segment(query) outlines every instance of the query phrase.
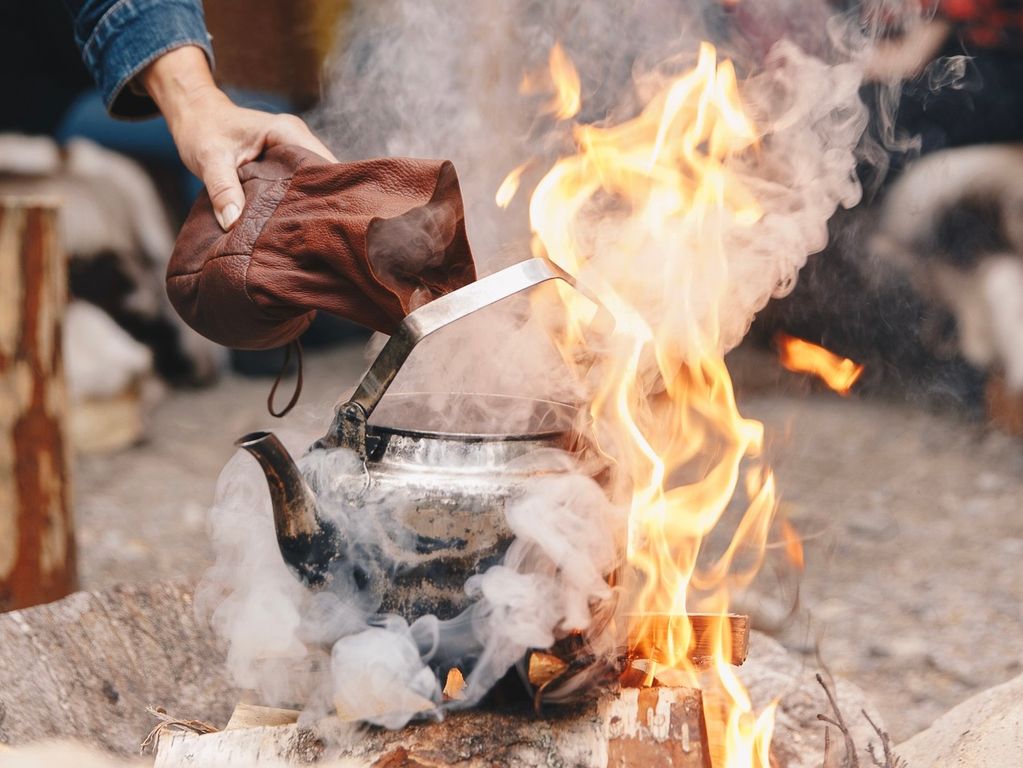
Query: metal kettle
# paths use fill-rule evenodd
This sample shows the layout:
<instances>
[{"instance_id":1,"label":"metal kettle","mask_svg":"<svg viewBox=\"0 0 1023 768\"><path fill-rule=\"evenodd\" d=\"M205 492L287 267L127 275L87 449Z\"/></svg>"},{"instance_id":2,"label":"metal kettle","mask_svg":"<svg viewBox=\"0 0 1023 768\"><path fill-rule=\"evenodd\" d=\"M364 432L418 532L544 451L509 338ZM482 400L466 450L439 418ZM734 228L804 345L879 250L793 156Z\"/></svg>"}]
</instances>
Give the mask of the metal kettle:
<instances>
[{"instance_id":1,"label":"metal kettle","mask_svg":"<svg viewBox=\"0 0 1023 768\"><path fill-rule=\"evenodd\" d=\"M470 604L465 591L466 579L500 561L513 538L505 517L505 506L522 494L528 481L537 475L571 471L573 467L564 454L580 449L573 435L574 409L566 404L495 395L481 395L481 406L490 411L508 410L525 415L525 429L507 434L490 430L448 431L443 423L425 423L417 394L384 394L413 349L424 337L491 304L556 278L577 285L571 276L546 259L534 258L504 269L439 298L409 314L383 348L348 401L339 407L328 431L308 451L349 449L358 460L338 463L340 476L329 478L331 489L343 488L360 531L372 531L356 542L354 532L323 511L314 488L324 480L303 473L275 434L255 431L236 442L257 459L264 471L270 491L276 535L282 557L293 572L311 588L325 588L343 572L378 610L400 614L411 620L428 613L450 619ZM393 503L397 493L406 503Z\"/></svg>"}]
</instances>

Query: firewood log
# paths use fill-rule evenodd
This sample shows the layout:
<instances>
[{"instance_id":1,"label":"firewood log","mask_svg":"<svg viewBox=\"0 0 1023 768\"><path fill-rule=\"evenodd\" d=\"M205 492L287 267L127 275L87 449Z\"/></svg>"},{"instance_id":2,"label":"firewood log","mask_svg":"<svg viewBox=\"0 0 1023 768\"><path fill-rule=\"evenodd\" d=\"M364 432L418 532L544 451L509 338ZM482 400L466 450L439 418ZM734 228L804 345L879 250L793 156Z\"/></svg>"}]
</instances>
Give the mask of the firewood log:
<instances>
[{"instance_id":1,"label":"firewood log","mask_svg":"<svg viewBox=\"0 0 1023 768\"><path fill-rule=\"evenodd\" d=\"M161 736L154 768L184 768L197 765L215 765L219 768L250 767L256 755L276 765L299 766L313 762L328 765L386 768L499 768L535 765L572 765L581 768L628 768L634 767L711 768L700 691L684 688L607 689L598 700L539 720L525 711L516 713L475 710L454 713L440 723L414 723L399 731L367 729L356 731L329 718L311 729L295 724L226 731L202 735L170 731Z\"/></svg>"},{"instance_id":2,"label":"firewood log","mask_svg":"<svg viewBox=\"0 0 1023 768\"><path fill-rule=\"evenodd\" d=\"M61 319L66 300L66 279L64 259L57 232L57 208L54 202L10 198L0 200L0 612L59 599L76 588L75 555L69 491L68 450L64 430L66 405L61 352Z\"/></svg>"}]
</instances>

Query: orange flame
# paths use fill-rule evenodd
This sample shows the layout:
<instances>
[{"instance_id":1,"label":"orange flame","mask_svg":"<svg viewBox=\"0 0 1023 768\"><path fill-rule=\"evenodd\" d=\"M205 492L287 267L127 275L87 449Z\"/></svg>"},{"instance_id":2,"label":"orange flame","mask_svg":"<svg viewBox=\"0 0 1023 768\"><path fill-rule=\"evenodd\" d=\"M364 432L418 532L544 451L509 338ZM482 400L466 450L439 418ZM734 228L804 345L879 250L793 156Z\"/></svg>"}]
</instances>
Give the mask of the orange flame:
<instances>
[{"instance_id":1,"label":"orange flame","mask_svg":"<svg viewBox=\"0 0 1023 768\"><path fill-rule=\"evenodd\" d=\"M543 111L554 115L559 120L571 119L578 113L581 106L581 83L577 70L560 43L556 42L549 52L547 72L541 71L525 74L520 82L519 92L529 94L553 90L553 95Z\"/></svg>"},{"instance_id":2,"label":"orange flame","mask_svg":"<svg viewBox=\"0 0 1023 768\"><path fill-rule=\"evenodd\" d=\"M570 119L578 113L581 105L581 86L578 73L573 63L559 43L555 43L549 54L549 66L551 77L556 89L555 99L551 106L555 117L561 120Z\"/></svg>"},{"instance_id":3,"label":"orange flame","mask_svg":"<svg viewBox=\"0 0 1023 768\"><path fill-rule=\"evenodd\" d=\"M803 571L805 566L804 554L802 540L792 524L788 520L783 519L780 525L786 556L790 563L799 571Z\"/></svg>"},{"instance_id":4,"label":"orange flame","mask_svg":"<svg viewBox=\"0 0 1023 768\"><path fill-rule=\"evenodd\" d=\"M495 203L501 208L507 208L517 192L520 185L522 175L530 163L524 163L511 170L502 182L497 191L495 197Z\"/></svg>"},{"instance_id":5,"label":"orange flame","mask_svg":"<svg viewBox=\"0 0 1023 768\"><path fill-rule=\"evenodd\" d=\"M654 641L659 646L646 665L648 684L659 678L702 687L715 767L722 768L767 768L774 707L758 715L729 663L731 639L726 618L730 592L751 582L762 562L776 505L773 475L761 462L763 425L740 415L723 357L721 326L731 290L724 246L726 231L754 224L762 215L753 194L729 169L728 159L756 148L756 131L742 110L734 68L729 61L717 62L714 47L703 43L694 69L668 83L635 118L616 125L575 125L576 154L560 159L539 182L529 202L534 249L578 277L611 313L616 325L607 340L589 339L593 305L571 291L560 291L566 315L553 331L564 357L590 385L589 414L598 447L612 463L611 494L630 509L626 548L629 569L619 577L630 602L628 636L639 638L633 652ZM719 615L710 669L697 669L687 656L694 634L686 615L698 612ZM726 517L739 497L745 497L745 512L726 522L735 528L729 544L711 553L705 539ZM578 85L578 76L558 85L559 94ZM555 81L575 68L553 67Z\"/></svg>"},{"instance_id":6,"label":"orange flame","mask_svg":"<svg viewBox=\"0 0 1023 768\"><path fill-rule=\"evenodd\" d=\"M779 354L779 361L783 367L790 371L815 375L830 388L842 396L847 395L864 370L863 366L849 359L843 358L824 348L804 340L779 332L774 338Z\"/></svg>"}]
</instances>

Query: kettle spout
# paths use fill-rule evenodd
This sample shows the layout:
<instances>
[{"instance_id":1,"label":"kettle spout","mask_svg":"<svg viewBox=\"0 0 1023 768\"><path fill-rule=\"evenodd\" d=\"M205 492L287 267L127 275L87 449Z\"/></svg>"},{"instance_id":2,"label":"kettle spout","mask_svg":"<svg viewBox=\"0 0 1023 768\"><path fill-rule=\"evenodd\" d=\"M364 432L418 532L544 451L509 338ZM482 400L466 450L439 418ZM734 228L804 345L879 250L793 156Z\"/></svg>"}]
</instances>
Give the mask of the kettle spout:
<instances>
[{"instance_id":1,"label":"kettle spout","mask_svg":"<svg viewBox=\"0 0 1023 768\"><path fill-rule=\"evenodd\" d=\"M335 563L342 555L342 542L336 526L318 516L315 496L302 476L294 460L277 436L268 432L253 432L242 437L234 443L248 452L257 460L264 472L270 491L277 540L282 557L294 573L304 582L313 587L324 586Z\"/></svg>"}]
</instances>

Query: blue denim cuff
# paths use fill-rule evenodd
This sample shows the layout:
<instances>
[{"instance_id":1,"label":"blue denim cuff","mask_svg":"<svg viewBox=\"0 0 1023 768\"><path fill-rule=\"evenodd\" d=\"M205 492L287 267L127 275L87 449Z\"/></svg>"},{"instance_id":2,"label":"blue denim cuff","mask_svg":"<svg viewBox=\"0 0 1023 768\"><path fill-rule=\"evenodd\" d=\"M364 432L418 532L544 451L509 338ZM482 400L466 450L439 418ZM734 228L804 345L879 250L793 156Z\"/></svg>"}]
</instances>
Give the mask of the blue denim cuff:
<instances>
[{"instance_id":1,"label":"blue denim cuff","mask_svg":"<svg viewBox=\"0 0 1023 768\"><path fill-rule=\"evenodd\" d=\"M143 69L164 53L188 45L196 45L202 49L213 67L213 54L200 3L196 0L119 0L104 14L83 46L83 57L101 92L108 111L116 117L146 117L157 113L157 107L149 97L128 86Z\"/></svg>"}]
</instances>

